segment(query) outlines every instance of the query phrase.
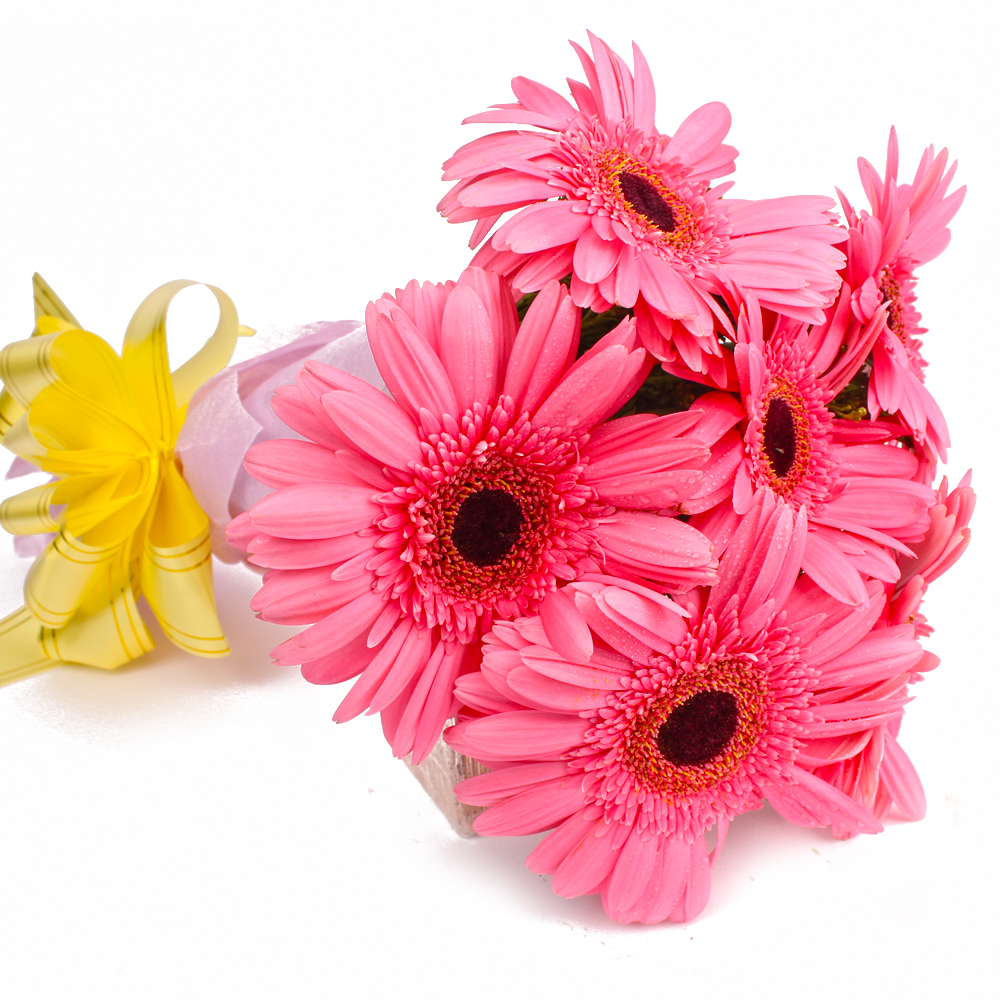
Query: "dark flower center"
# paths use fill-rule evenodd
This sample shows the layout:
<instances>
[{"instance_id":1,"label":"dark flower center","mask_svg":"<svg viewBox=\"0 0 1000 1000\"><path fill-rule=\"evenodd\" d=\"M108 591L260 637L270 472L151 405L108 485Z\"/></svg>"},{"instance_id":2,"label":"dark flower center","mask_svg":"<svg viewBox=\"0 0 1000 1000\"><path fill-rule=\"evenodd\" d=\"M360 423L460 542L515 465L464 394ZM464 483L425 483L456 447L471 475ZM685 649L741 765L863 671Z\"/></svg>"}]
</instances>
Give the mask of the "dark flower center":
<instances>
[{"instance_id":1,"label":"dark flower center","mask_svg":"<svg viewBox=\"0 0 1000 1000\"><path fill-rule=\"evenodd\" d=\"M506 491L497 489L485 489L471 494L463 501L455 518L451 539L455 548L464 559L478 566L489 566L497 563L507 555L519 540L524 519L522 509L516 500Z\"/></svg>"},{"instance_id":2,"label":"dark flower center","mask_svg":"<svg viewBox=\"0 0 1000 1000\"><path fill-rule=\"evenodd\" d=\"M673 211L668 203L652 183L642 176L623 171L619 176L619 183L622 194L628 205L636 212L646 217L651 224L663 232L674 232L676 225Z\"/></svg>"},{"instance_id":3,"label":"dark flower center","mask_svg":"<svg viewBox=\"0 0 1000 1000\"><path fill-rule=\"evenodd\" d=\"M796 438L794 413L788 400L780 396L774 396L769 400L763 421L763 448L777 477L782 478L786 477L794 465L796 454Z\"/></svg>"},{"instance_id":4,"label":"dark flower center","mask_svg":"<svg viewBox=\"0 0 1000 1000\"><path fill-rule=\"evenodd\" d=\"M699 692L675 708L659 729L657 735L657 746L668 762L678 766L706 764L719 754L731 741L738 727L739 713L736 697L729 692L711 690Z\"/></svg>"}]
</instances>

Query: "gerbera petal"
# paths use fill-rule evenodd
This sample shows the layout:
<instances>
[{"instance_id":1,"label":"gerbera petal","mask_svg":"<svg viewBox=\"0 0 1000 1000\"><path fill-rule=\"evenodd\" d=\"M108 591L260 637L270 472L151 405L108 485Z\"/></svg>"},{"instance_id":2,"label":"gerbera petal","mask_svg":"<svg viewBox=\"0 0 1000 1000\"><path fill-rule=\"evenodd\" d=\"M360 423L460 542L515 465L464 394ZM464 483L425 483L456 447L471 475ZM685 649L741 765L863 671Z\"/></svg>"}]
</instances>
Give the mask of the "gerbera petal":
<instances>
[{"instance_id":1,"label":"gerbera petal","mask_svg":"<svg viewBox=\"0 0 1000 1000\"><path fill-rule=\"evenodd\" d=\"M877 833L884 827L866 808L826 782L807 771L793 766L789 781L772 783L765 790L765 795L770 803L783 817L800 826L813 827L824 827L836 822L858 832Z\"/></svg>"},{"instance_id":2,"label":"gerbera petal","mask_svg":"<svg viewBox=\"0 0 1000 1000\"><path fill-rule=\"evenodd\" d=\"M589 723L575 716L526 711L460 722L447 731L446 741L460 752L482 759L509 759L522 760L533 757L558 754L578 743Z\"/></svg>"},{"instance_id":3,"label":"gerbera petal","mask_svg":"<svg viewBox=\"0 0 1000 1000\"><path fill-rule=\"evenodd\" d=\"M511 796L529 788L566 777L569 773L569 765L561 760L516 766L472 777L456 783L454 791L460 801L472 805L487 807L498 804Z\"/></svg>"},{"instance_id":4,"label":"gerbera petal","mask_svg":"<svg viewBox=\"0 0 1000 1000\"><path fill-rule=\"evenodd\" d=\"M518 130L497 133L477 138L459 148L443 165L443 180L455 180L480 172L486 165L497 161L526 159L549 150L553 142L553 137L540 133L528 133Z\"/></svg>"},{"instance_id":5,"label":"gerbera petal","mask_svg":"<svg viewBox=\"0 0 1000 1000\"><path fill-rule=\"evenodd\" d=\"M508 251L509 257L498 255L503 258L498 261L498 268L514 260L517 265L510 270L511 287L518 290L518 294L538 290L547 282L564 278L572 270L573 244L568 244L539 252L526 257Z\"/></svg>"},{"instance_id":6,"label":"gerbera petal","mask_svg":"<svg viewBox=\"0 0 1000 1000\"><path fill-rule=\"evenodd\" d=\"M277 387L271 401L272 408L281 421L291 429L312 441L333 451L343 448L346 444L335 434L324 412L322 418L318 416L306 401L302 391L298 385Z\"/></svg>"},{"instance_id":7,"label":"gerbera petal","mask_svg":"<svg viewBox=\"0 0 1000 1000\"><path fill-rule=\"evenodd\" d=\"M633 123L636 128L647 133L655 132L655 89L651 73L647 62L638 45L633 42L634 92L633 115Z\"/></svg>"},{"instance_id":8,"label":"gerbera petal","mask_svg":"<svg viewBox=\"0 0 1000 1000\"><path fill-rule=\"evenodd\" d=\"M895 677L917 665L923 656L924 651L914 637L912 625L903 625L875 630L849 650L823 664L824 683L843 685L858 685L869 684Z\"/></svg>"},{"instance_id":9,"label":"gerbera petal","mask_svg":"<svg viewBox=\"0 0 1000 1000\"><path fill-rule=\"evenodd\" d=\"M525 863L530 870L539 874L550 874L556 871L564 859L568 857L585 836L599 825L600 820L585 819L583 811L579 811L569 817L552 832L545 837L528 857Z\"/></svg>"},{"instance_id":10,"label":"gerbera petal","mask_svg":"<svg viewBox=\"0 0 1000 1000\"><path fill-rule=\"evenodd\" d=\"M344 582L331 579L330 567L317 567L269 574L260 589L251 601L251 607L263 620L285 625L301 625L310 624L365 594L371 590L373 580L369 573Z\"/></svg>"},{"instance_id":11,"label":"gerbera petal","mask_svg":"<svg viewBox=\"0 0 1000 1000\"><path fill-rule=\"evenodd\" d=\"M583 664L589 660L593 652L593 640L585 619L573 600L565 591L557 589L550 592L541 603L540 614L542 625L553 649L571 662Z\"/></svg>"},{"instance_id":12,"label":"gerbera petal","mask_svg":"<svg viewBox=\"0 0 1000 1000\"><path fill-rule=\"evenodd\" d=\"M667 457L663 463L657 463L654 467L675 464L673 450L679 446L684 449L690 446L686 433L700 424L702 417L699 413L688 411L658 416L651 414L636 414L607 421L592 432L584 450L591 466L598 466L602 472L638 471L651 456L645 450L665 448ZM644 455L638 462L630 458L634 451L641 451Z\"/></svg>"},{"instance_id":13,"label":"gerbera petal","mask_svg":"<svg viewBox=\"0 0 1000 1000\"><path fill-rule=\"evenodd\" d=\"M516 253L525 254L571 243L580 237L591 226L587 213L574 212L569 202L561 201L546 201L521 210L500 229L494 237L494 245L499 248L508 247Z\"/></svg>"},{"instance_id":14,"label":"gerbera petal","mask_svg":"<svg viewBox=\"0 0 1000 1000\"><path fill-rule=\"evenodd\" d=\"M567 430L585 430L614 411L624 390L643 369L651 367L651 360L643 349L629 352L624 346L615 345L586 359L584 364L567 374L534 415L538 425Z\"/></svg>"},{"instance_id":15,"label":"gerbera petal","mask_svg":"<svg viewBox=\"0 0 1000 1000\"><path fill-rule=\"evenodd\" d=\"M575 355L579 337L579 311L574 307L564 286L554 279L544 286L530 306L514 343L503 386L503 393L512 397L515 403L529 411L548 395L564 371L569 360Z\"/></svg>"},{"instance_id":16,"label":"gerbera petal","mask_svg":"<svg viewBox=\"0 0 1000 1000\"><path fill-rule=\"evenodd\" d=\"M609 477L596 481L589 479L584 480L594 485L603 499L616 506L636 509L657 510L673 507L700 493L704 482L702 470L696 469L674 470Z\"/></svg>"},{"instance_id":17,"label":"gerbera petal","mask_svg":"<svg viewBox=\"0 0 1000 1000\"><path fill-rule=\"evenodd\" d=\"M426 669L430 670L430 662L435 638L433 630L429 628L413 628L405 637L405 642L401 645L398 653L366 706L367 714L376 714L396 700L420 670Z\"/></svg>"},{"instance_id":18,"label":"gerbera petal","mask_svg":"<svg viewBox=\"0 0 1000 1000\"><path fill-rule=\"evenodd\" d=\"M735 237L744 235L811 225L824 225L832 221L831 213L835 206L833 199L825 196L788 196L777 198L740 202L731 202L732 207L726 212Z\"/></svg>"},{"instance_id":19,"label":"gerbera petal","mask_svg":"<svg viewBox=\"0 0 1000 1000\"><path fill-rule=\"evenodd\" d=\"M663 650L682 640L687 631L687 623L676 611L641 595L618 587L607 587L597 595L598 604L614 622L651 648Z\"/></svg>"},{"instance_id":20,"label":"gerbera petal","mask_svg":"<svg viewBox=\"0 0 1000 1000\"><path fill-rule=\"evenodd\" d=\"M555 120L569 121L577 115L577 110L564 98L555 91L537 82L522 76L512 78L511 86L515 96L526 109L544 114Z\"/></svg>"},{"instance_id":21,"label":"gerbera petal","mask_svg":"<svg viewBox=\"0 0 1000 1000\"><path fill-rule=\"evenodd\" d=\"M459 411L451 385L441 361L421 336L410 333L408 327L415 332L410 322L400 310L396 310L391 321L380 315L375 319L374 328L368 326L369 341L379 369L397 402L408 407L415 417L423 406L432 412L457 415ZM404 330L410 334L403 336Z\"/></svg>"},{"instance_id":22,"label":"gerbera petal","mask_svg":"<svg viewBox=\"0 0 1000 1000\"><path fill-rule=\"evenodd\" d=\"M683 892L669 918L676 922L687 922L695 918L703 911L709 900L711 879L711 867L709 863L704 837L698 837L689 846L689 866Z\"/></svg>"},{"instance_id":23,"label":"gerbera petal","mask_svg":"<svg viewBox=\"0 0 1000 1000\"><path fill-rule=\"evenodd\" d=\"M470 408L477 402L485 404L493 401L498 382L499 348L487 310L482 300L471 287L458 285L447 300L441 325L441 357L453 388L460 412Z\"/></svg>"},{"instance_id":24,"label":"gerbera petal","mask_svg":"<svg viewBox=\"0 0 1000 1000\"><path fill-rule=\"evenodd\" d=\"M595 284L603 279L615 268L623 245L619 241L602 239L592 227L588 227L578 238L574 249L573 264L574 275L591 284Z\"/></svg>"},{"instance_id":25,"label":"gerbera petal","mask_svg":"<svg viewBox=\"0 0 1000 1000\"><path fill-rule=\"evenodd\" d=\"M523 706L505 697L488 681L483 673L463 674L456 679L455 696L462 705L486 715L507 711L519 710Z\"/></svg>"},{"instance_id":26,"label":"gerbera petal","mask_svg":"<svg viewBox=\"0 0 1000 1000\"><path fill-rule=\"evenodd\" d=\"M417 629L412 621L402 620L388 636L385 642L376 649L362 675L345 697L333 715L333 722L343 723L356 717L367 709L373 695L401 655L406 660L411 660L415 645L418 652L429 652L429 646L426 650L419 644L423 634L429 631ZM338 650L331 657L346 655L344 651Z\"/></svg>"},{"instance_id":27,"label":"gerbera petal","mask_svg":"<svg viewBox=\"0 0 1000 1000\"><path fill-rule=\"evenodd\" d=\"M468 647L454 640L442 640L438 645L418 676L416 686L409 696L391 744L395 756L403 757L411 753L413 763L418 764L429 755L440 736L453 704L454 683L462 667Z\"/></svg>"},{"instance_id":28,"label":"gerbera petal","mask_svg":"<svg viewBox=\"0 0 1000 1000\"><path fill-rule=\"evenodd\" d=\"M486 836L509 836L533 834L552 828L582 807L585 801L579 778L575 777L557 780L516 795L499 805L493 807L478 816L473 824L477 833Z\"/></svg>"},{"instance_id":29,"label":"gerbera petal","mask_svg":"<svg viewBox=\"0 0 1000 1000\"><path fill-rule=\"evenodd\" d=\"M650 513L634 511L618 511L613 520L598 527L598 536L606 552L617 562L637 568L641 567L655 577L671 578L671 571L685 569L702 571L697 574L704 581L714 581L716 577L709 540L695 529L680 521Z\"/></svg>"},{"instance_id":30,"label":"gerbera petal","mask_svg":"<svg viewBox=\"0 0 1000 1000\"><path fill-rule=\"evenodd\" d=\"M558 842L547 843L557 837L567 840L575 839L576 843L566 851L557 867L550 865L548 869L553 871L552 889L568 899L596 891L612 871L618 854L613 845L613 837L607 835L607 826L601 820L583 820L580 813L581 819L572 818L565 823L530 855L526 863L533 871L539 871L544 852L554 852ZM579 832L582 826L583 834Z\"/></svg>"},{"instance_id":31,"label":"gerbera petal","mask_svg":"<svg viewBox=\"0 0 1000 1000\"><path fill-rule=\"evenodd\" d=\"M559 654L539 646L530 646L521 651L511 662L513 669L523 664L541 675L578 687L604 691L620 689L624 686L623 676L605 663L594 662L583 665L566 661Z\"/></svg>"},{"instance_id":32,"label":"gerbera petal","mask_svg":"<svg viewBox=\"0 0 1000 1000\"><path fill-rule=\"evenodd\" d=\"M893 736L886 732L882 759L879 775L894 803L906 819L913 820L922 819L926 813L926 797L920 780L912 763Z\"/></svg>"},{"instance_id":33,"label":"gerbera petal","mask_svg":"<svg viewBox=\"0 0 1000 1000\"><path fill-rule=\"evenodd\" d=\"M846 604L859 605L865 602L867 595L861 576L850 560L841 550L818 531L813 530L808 533L807 543L802 561L803 571L828 593Z\"/></svg>"},{"instance_id":34,"label":"gerbera petal","mask_svg":"<svg viewBox=\"0 0 1000 1000\"><path fill-rule=\"evenodd\" d=\"M243 465L255 479L273 488L278 488L306 481L321 482L336 482L352 485L361 485L361 481L349 471L330 449L310 442L291 439L273 439L255 444L248 451Z\"/></svg>"},{"instance_id":35,"label":"gerbera petal","mask_svg":"<svg viewBox=\"0 0 1000 1000\"><path fill-rule=\"evenodd\" d=\"M663 154L664 158L676 158L686 164L695 165L715 152L731 128L732 120L728 107L720 102L711 102L698 108L685 118L664 148Z\"/></svg>"},{"instance_id":36,"label":"gerbera petal","mask_svg":"<svg viewBox=\"0 0 1000 1000\"><path fill-rule=\"evenodd\" d=\"M901 447L887 447L875 444L863 444L838 449L835 454L840 467L841 474L847 477L862 476L897 478L911 480L915 478L918 470L918 460L912 452Z\"/></svg>"},{"instance_id":37,"label":"gerbera petal","mask_svg":"<svg viewBox=\"0 0 1000 1000\"><path fill-rule=\"evenodd\" d=\"M361 673L376 655L376 650L367 648L363 637L358 637L341 650L327 656L304 662L301 667L302 677L310 683L319 685L338 684L351 679Z\"/></svg>"},{"instance_id":38,"label":"gerbera petal","mask_svg":"<svg viewBox=\"0 0 1000 1000\"><path fill-rule=\"evenodd\" d=\"M605 906L609 913L618 913L629 910L645 892L656 871L659 839L637 824L618 855L614 868L602 895Z\"/></svg>"},{"instance_id":39,"label":"gerbera petal","mask_svg":"<svg viewBox=\"0 0 1000 1000\"><path fill-rule=\"evenodd\" d=\"M610 302L614 302L626 308L633 308L637 301L641 286L641 274L638 251L633 246L623 245L613 270L613 288L609 290L607 297ZM601 284L602 289L610 280L612 275L610 274Z\"/></svg>"},{"instance_id":40,"label":"gerbera petal","mask_svg":"<svg viewBox=\"0 0 1000 1000\"><path fill-rule=\"evenodd\" d=\"M500 105L497 110L490 110L463 118L462 124L489 123L516 124L524 124L557 130L561 129L561 122L547 115L525 110L518 104Z\"/></svg>"},{"instance_id":41,"label":"gerbera petal","mask_svg":"<svg viewBox=\"0 0 1000 1000\"><path fill-rule=\"evenodd\" d=\"M273 649L270 653L278 665L298 665L305 661L320 658L346 646L369 628L382 609L384 598L377 591L369 591Z\"/></svg>"},{"instance_id":42,"label":"gerbera petal","mask_svg":"<svg viewBox=\"0 0 1000 1000\"><path fill-rule=\"evenodd\" d=\"M340 390L352 392L361 398L377 405L386 395L372 385L360 378L313 359L307 359L297 378L298 384L318 401L329 391Z\"/></svg>"},{"instance_id":43,"label":"gerbera petal","mask_svg":"<svg viewBox=\"0 0 1000 1000\"><path fill-rule=\"evenodd\" d=\"M479 208L508 207L518 207L551 197L555 192L546 180L512 170L506 170L483 177L463 188L459 196L462 206Z\"/></svg>"},{"instance_id":44,"label":"gerbera petal","mask_svg":"<svg viewBox=\"0 0 1000 1000\"><path fill-rule=\"evenodd\" d=\"M351 486L334 483L306 483L284 488L263 498L251 510L251 520L257 529L280 538L303 539L323 539L355 532L372 524L382 510L374 501L372 488L367 486Z\"/></svg>"},{"instance_id":45,"label":"gerbera petal","mask_svg":"<svg viewBox=\"0 0 1000 1000\"><path fill-rule=\"evenodd\" d=\"M410 463L420 457L420 439L412 419L401 407L382 394L380 401L365 400L350 392L333 390L322 397L322 403L338 432L358 450L393 468L406 469Z\"/></svg>"},{"instance_id":46,"label":"gerbera petal","mask_svg":"<svg viewBox=\"0 0 1000 1000\"><path fill-rule=\"evenodd\" d=\"M708 445L713 445L727 432L745 417L745 412L738 400L729 392L707 392L692 403L690 412L703 414L693 435Z\"/></svg>"},{"instance_id":47,"label":"gerbera petal","mask_svg":"<svg viewBox=\"0 0 1000 1000\"><path fill-rule=\"evenodd\" d=\"M692 318L698 316L700 312L697 296L687 282L667 263L647 253L638 255L638 262L641 292L650 305L670 318L679 319Z\"/></svg>"},{"instance_id":48,"label":"gerbera petal","mask_svg":"<svg viewBox=\"0 0 1000 1000\"><path fill-rule=\"evenodd\" d=\"M855 521L860 524L878 529L889 529L910 523L934 503L933 491L923 484L892 478L865 477L848 481L846 489L828 503L827 509L831 515L842 521Z\"/></svg>"},{"instance_id":49,"label":"gerbera petal","mask_svg":"<svg viewBox=\"0 0 1000 1000\"><path fill-rule=\"evenodd\" d=\"M588 30L588 37L592 47L595 79L591 84L594 94L601 108L603 121L609 128L613 128L621 120L625 113L621 84L613 65L613 54L604 42Z\"/></svg>"},{"instance_id":50,"label":"gerbera petal","mask_svg":"<svg viewBox=\"0 0 1000 1000\"><path fill-rule=\"evenodd\" d=\"M259 533L250 520L250 515L247 511L240 514L226 526L226 538L230 545L239 550L245 552L249 551L250 545Z\"/></svg>"},{"instance_id":51,"label":"gerbera petal","mask_svg":"<svg viewBox=\"0 0 1000 1000\"><path fill-rule=\"evenodd\" d=\"M681 840L662 839L660 845L657 867L644 895L637 903L629 917L647 924L655 924L670 918L676 910L680 916L683 904L683 919L692 919L700 910L695 908L704 896L702 907L707 903L708 880L704 876L704 866L700 865L700 854L693 845ZM688 886L694 878L694 883L690 905L687 900Z\"/></svg>"},{"instance_id":52,"label":"gerbera petal","mask_svg":"<svg viewBox=\"0 0 1000 1000\"><path fill-rule=\"evenodd\" d=\"M506 369L518 330L518 315L516 302L509 285L498 273L471 266L464 270L456 283L456 287L468 287L475 291L482 302L488 315L496 351L497 379ZM443 323L443 307L441 317Z\"/></svg>"},{"instance_id":53,"label":"gerbera petal","mask_svg":"<svg viewBox=\"0 0 1000 1000\"><path fill-rule=\"evenodd\" d=\"M527 666L514 668L507 675L507 683L525 704L530 704L541 709L572 713L581 713L600 709L605 703L604 692L566 683L544 676Z\"/></svg>"}]
</instances>

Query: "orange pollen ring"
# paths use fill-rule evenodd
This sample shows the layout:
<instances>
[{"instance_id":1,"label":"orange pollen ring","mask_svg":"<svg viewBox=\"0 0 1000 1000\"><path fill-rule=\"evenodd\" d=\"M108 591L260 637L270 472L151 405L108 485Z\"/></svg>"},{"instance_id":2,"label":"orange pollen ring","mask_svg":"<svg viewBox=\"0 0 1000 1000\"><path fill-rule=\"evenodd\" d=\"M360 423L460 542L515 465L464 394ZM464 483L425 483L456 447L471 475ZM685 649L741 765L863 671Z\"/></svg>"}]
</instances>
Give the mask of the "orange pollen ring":
<instances>
[{"instance_id":1,"label":"orange pollen ring","mask_svg":"<svg viewBox=\"0 0 1000 1000\"><path fill-rule=\"evenodd\" d=\"M662 799L669 801L683 800L719 783L732 775L757 746L765 730L769 698L766 681L753 663L733 660L719 662L682 675L659 699L642 709L625 741L621 761L638 781ZM727 746L706 763L678 765L667 760L660 751L657 740L660 729L673 710L699 693L708 691L728 693L736 700L738 714L737 727Z\"/></svg>"},{"instance_id":2,"label":"orange pollen ring","mask_svg":"<svg viewBox=\"0 0 1000 1000\"><path fill-rule=\"evenodd\" d=\"M779 376L774 379L773 384L763 401L760 451L765 473L771 487L780 495L788 495L800 484L808 471L812 449L808 406L791 380Z\"/></svg>"},{"instance_id":3,"label":"orange pollen ring","mask_svg":"<svg viewBox=\"0 0 1000 1000\"><path fill-rule=\"evenodd\" d=\"M498 597L512 597L523 590L526 575L539 570L552 526L553 504L559 501L554 495L554 482L551 475L517 466L495 452L489 452L482 463L466 465L440 485L420 506L410 504L410 516L435 537L427 543L426 557L421 560L426 573L444 592L465 600L480 601ZM503 557L491 565L479 565L465 558L459 551L453 539L455 523L464 502L471 496L485 490L499 490L509 495L520 508L522 519L518 538Z\"/></svg>"},{"instance_id":4,"label":"orange pollen ring","mask_svg":"<svg viewBox=\"0 0 1000 1000\"><path fill-rule=\"evenodd\" d=\"M685 246L695 242L699 235L699 228L694 213L686 201L664 183L659 174L651 169L649 165L620 149L608 149L602 153L599 159L600 169L606 181L607 189L603 192L610 202L620 205L622 212L635 220L639 220L648 231L648 235L658 237L659 242ZM672 217L673 229L669 232L659 226L628 199L622 189L622 174L630 174L646 182L666 204Z\"/></svg>"}]
</instances>

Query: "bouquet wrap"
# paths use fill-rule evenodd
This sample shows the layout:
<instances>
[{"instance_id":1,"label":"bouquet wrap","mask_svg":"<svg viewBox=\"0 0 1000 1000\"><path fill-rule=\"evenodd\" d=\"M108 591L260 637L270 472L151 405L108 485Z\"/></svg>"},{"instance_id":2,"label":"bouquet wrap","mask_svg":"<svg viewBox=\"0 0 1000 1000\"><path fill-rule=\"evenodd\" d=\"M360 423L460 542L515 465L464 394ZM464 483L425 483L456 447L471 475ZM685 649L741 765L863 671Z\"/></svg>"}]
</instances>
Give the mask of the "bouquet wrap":
<instances>
[{"instance_id":1,"label":"bouquet wrap","mask_svg":"<svg viewBox=\"0 0 1000 1000\"><path fill-rule=\"evenodd\" d=\"M80 324L38 278L35 335L0 352L0 436L20 458L13 474L37 467L54 477L0 506L0 524L20 537L51 537L28 573L24 607L0 623L1 680L65 662L116 668L152 645L135 603L141 592L174 644L204 657L227 652L212 598L211 553L267 570L250 608L268 622L302 628L271 652L316 685L355 681L333 715L336 723L378 713L391 752L407 761L459 832L495 836L547 834L526 860L563 897L599 893L607 914L622 922L690 921L708 904L712 868L734 819L767 803L788 821L846 838L881 831L889 814L917 820L927 808L921 782L898 737L912 689L940 660L921 643L932 631L920 609L926 588L966 550L975 497L967 474L954 489L937 471L951 444L944 416L926 385L914 272L945 249L965 188L949 192L956 166L929 146L909 183L899 180L899 145L891 130L884 174L859 161L868 210L818 194L751 200L728 197L737 150L726 143L730 110L715 100L693 111L669 134L658 130L651 71L637 46L632 67L593 34L590 54L574 43L587 82L569 81L571 100L523 76L512 80L514 98L466 120L516 127L471 140L443 164L451 188L437 207L450 223L472 222L473 261L453 282L411 282L368 303L364 322L316 323L267 333L256 356L225 369L241 332L232 303L219 289L220 326L199 353L171 374L163 328L170 299L190 282L170 282L145 299L129 326L121 358Z\"/></svg>"}]
</instances>

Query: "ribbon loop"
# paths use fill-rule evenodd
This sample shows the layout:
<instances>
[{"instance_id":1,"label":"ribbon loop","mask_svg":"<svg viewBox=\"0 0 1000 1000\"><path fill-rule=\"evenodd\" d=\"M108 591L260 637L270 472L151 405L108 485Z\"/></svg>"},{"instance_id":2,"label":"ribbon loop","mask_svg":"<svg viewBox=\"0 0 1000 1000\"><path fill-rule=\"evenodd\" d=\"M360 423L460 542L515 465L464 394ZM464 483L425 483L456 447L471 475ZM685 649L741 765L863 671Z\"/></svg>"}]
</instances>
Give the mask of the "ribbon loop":
<instances>
[{"instance_id":1,"label":"ribbon loop","mask_svg":"<svg viewBox=\"0 0 1000 1000\"><path fill-rule=\"evenodd\" d=\"M60 628L74 616L91 587L98 582L99 576L110 569L117 552L85 544L63 530L34 562L28 572L24 587L25 604L40 623L50 628ZM120 590L121 585L108 588L113 592Z\"/></svg>"},{"instance_id":2,"label":"ribbon loop","mask_svg":"<svg viewBox=\"0 0 1000 1000\"><path fill-rule=\"evenodd\" d=\"M0 527L12 534L24 535L53 532L59 530L59 523L51 517L49 509L52 503L52 496L56 489L56 483L48 483L33 488L5 500L0 505Z\"/></svg>"},{"instance_id":3,"label":"ribbon loop","mask_svg":"<svg viewBox=\"0 0 1000 1000\"><path fill-rule=\"evenodd\" d=\"M128 588L118 592L94 610L84 607L62 628L55 630L42 628L38 643L49 659L62 663L72 663L106 669L114 669L135 659L154 648L152 637L138 611L132 590Z\"/></svg>"},{"instance_id":4,"label":"ribbon loop","mask_svg":"<svg viewBox=\"0 0 1000 1000\"><path fill-rule=\"evenodd\" d=\"M52 333L42 336L35 336L27 340L13 342L0 350L0 377L13 400L21 406L22 410L27 409L40 392L57 381L58 377L52 368L50 354L58 333Z\"/></svg>"}]
</instances>

